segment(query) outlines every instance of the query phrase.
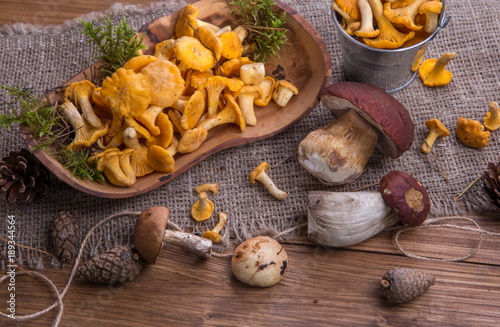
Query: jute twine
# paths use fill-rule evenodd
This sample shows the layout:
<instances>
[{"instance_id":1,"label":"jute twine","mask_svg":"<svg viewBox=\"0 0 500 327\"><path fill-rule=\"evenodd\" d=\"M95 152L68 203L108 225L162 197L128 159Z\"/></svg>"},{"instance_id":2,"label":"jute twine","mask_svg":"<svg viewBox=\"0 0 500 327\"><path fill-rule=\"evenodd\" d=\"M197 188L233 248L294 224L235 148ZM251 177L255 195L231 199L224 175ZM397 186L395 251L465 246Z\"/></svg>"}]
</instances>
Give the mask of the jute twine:
<instances>
[{"instance_id":1,"label":"jute twine","mask_svg":"<svg viewBox=\"0 0 500 327\"><path fill-rule=\"evenodd\" d=\"M396 227L388 229L390 231L395 231L393 238L393 243L398 250L407 257L426 260L435 260L451 262L463 261L471 257L478 252L481 247L483 239L483 234L495 236L500 236L500 233L483 230L475 220L471 218L462 216L443 216L427 219L422 225L415 227ZM450 228L480 233L477 245L467 255L457 258L443 258L424 256L414 254L404 249L399 240L401 234L411 231L430 228ZM133 216L138 217L142 212L124 211L107 217L97 224L88 232L81 245L76 259L65 287L59 292L55 284L48 278L42 274L37 272L21 273L21 275L28 274L34 278L38 278L47 283L56 295L56 301L45 309L32 314L13 317L17 321L26 321L37 318L57 307L59 310L56 317L53 322L52 326L57 327L60 323L64 312L63 300L75 276L84 252L84 249L89 239L98 228L113 219L124 216ZM307 226L307 223L302 223L279 233L273 236L274 239L278 239L288 234ZM468 227L451 224L443 224L442 221L451 219L462 220L473 223L476 227ZM215 252L211 255L222 258L232 257L233 253L219 253ZM168 221L168 228L179 231L183 231L180 227L174 223ZM10 277L6 275L0 278L0 284ZM6 313L0 312L0 315L10 318Z\"/></svg>"}]
</instances>

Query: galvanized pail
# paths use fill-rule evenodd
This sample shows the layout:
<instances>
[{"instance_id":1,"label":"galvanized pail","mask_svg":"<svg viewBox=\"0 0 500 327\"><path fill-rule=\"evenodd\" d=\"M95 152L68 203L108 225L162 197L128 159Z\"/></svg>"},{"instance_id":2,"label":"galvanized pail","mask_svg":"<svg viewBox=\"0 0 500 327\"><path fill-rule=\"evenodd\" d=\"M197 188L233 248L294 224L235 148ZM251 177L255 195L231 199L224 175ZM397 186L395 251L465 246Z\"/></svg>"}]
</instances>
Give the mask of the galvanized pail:
<instances>
[{"instance_id":1,"label":"galvanized pail","mask_svg":"<svg viewBox=\"0 0 500 327\"><path fill-rule=\"evenodd\" d=\"M432 34L424 40L418 43L408 47L395 49L379 49L368 46L349 35L342 27L339 20L340 16L332 9L334 24L337 28L343 57L343 67L346 78L350 81L369 83L380 87L384 89L389 93L393 93L401 90L411 83L417 75L417 71L412 68L413 64L420 61L423 58L427 44L436 36L438 32L448 24L451 16L446 14L445 5L445 1L442 0L443 8L437 27Z\"/></svg>"}]
</instances>

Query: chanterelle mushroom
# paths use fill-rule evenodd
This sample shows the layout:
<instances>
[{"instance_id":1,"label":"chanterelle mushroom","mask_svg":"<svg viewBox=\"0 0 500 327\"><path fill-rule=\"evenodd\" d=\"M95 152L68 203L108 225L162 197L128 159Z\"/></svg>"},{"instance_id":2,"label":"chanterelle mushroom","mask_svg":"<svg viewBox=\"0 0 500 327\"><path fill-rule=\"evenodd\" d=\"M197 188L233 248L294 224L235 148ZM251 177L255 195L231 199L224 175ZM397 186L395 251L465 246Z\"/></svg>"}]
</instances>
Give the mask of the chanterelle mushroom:
<instances>
[{"instance_id":1,"label":"chanterelle mushroom","mask_svg":"<svg viewBox=\"0 0 500 327\"><path fill-rule=\"evenodd\" d=\"M285 200L287 196L287 193L279 189L272 180L267 173L269 166L267 162L261 162L258 166L254 168L252 172L250 173L249 178L250 183L255 184L257 180L262 183L272 196L279 200Z\"/></svg>"},{"instance_id":2,"label":"chanterelle mushroom","mask_svg":"<svg viewBox=\"0 0 500 327\"><path fill-rule=\"evenodd\" d=\"M212 241L189 233L167 230L168 219L170 211L167 207L161 206L156 206L144 210L140 215L137 220L133 236L135 248L144 261L151 263L155 263L160 253L164 243L166 243L180 246L184 249L205 259L209 259L212 251Z\"/></svg>"},{"instance_id":3,"label":"chanterelle mushroom","mask_svg":"<svg viewBox=\"0 0 500 327\"><path fill-rule=\"evenodd\" d=\"M258 236L247 240L242 243L236 248L231 261L232 269L233 273L237 279L246 284L259 287L268 287L276 284L282 280L286 271L288 264L288 257L286 251L280 243L270 237L264 236Z\"/></svg>"},{"instance_id":4,"label":"chanterelle mushroom","mask_svg":"<svg viewBox=\"0 0 500 327\"><path fill-rule=\"evenodd\" d=\"M87 122L95 128L101 128L102 124L100 120L96 115L90 101L95 87L94 84L87 80L71 83L65 90L64 98L72 102L81 109L83 117L87 120Z\"/></svg>"},{"instance_id":5,"label":"chanterelle mushroom","mask_svg":"<svg viewBox=\"0 0 500 327\"><path fill-rule=\"evenodd\" d=\"M456 125L456 132L457 136L462 143L470 147L477 148L482 148L486 147L489 143L489 139L491 135L490 131L485 131L483 125L478 121L470 119L467 119L463 117L458 117Z\"/></svg>"},{"instance_id":6,"label":"chanterelle mushroom","mask_svg":"<svg viewBox=\"0 0 500 327\"><path fill-rule=\"evenodd\" d=\"M313 191L308 194L308 238L312 241L326 246L339 247L350 246L362 242L387 229L399 221L407 226L415 226L421 224L426 218L430 209L430 200L425 188L414 178L404 172L390 172L382 178L379 191L339 192L321 191Z\"/></svg>"},{"instance_id":7,"label":"chanterelle mushroom","mask_svg":"<svg viewBox=\"0 0 500 327\"><path fill-rule=\"evenodd\" d=\"M450 133L446 127L437 119L428 119L425 124L428 129L429 129L429 133L425 140L420 148L422 152L426 153L430 153L432 147L434 143L438 137L445 137L450 135Z\"/></svg>"},{"instance_id":8,"label":"chanterelle mushroom","mask_svg":"<svg viewBox=\"0 0 500 327\"><path fill-rule=\"evenodd\" d=\"M321 101L338 118L324 127L312 132L301 141L298 148L298 159L301 165L313 175L326 184L337 185L348 183L361 175L367 163L375 148L392 158L397 158L409 149L414 139L414 124L408 112L403 105L381 88L369 84L350 82L338 82L327 87L321 96Z\"/></svg>"},{"instance_id":9,"label":"chanterelle mushroom","mask_svg":"<svg viewBox=\"0 0 500 327\"><path fill-rule=\"evenodd\" d=\"M431 87L447 85L451 82L453 75L450 71L446 70L446 66L456 55L455 51L454 52L446 53L437 59L428 59L423 62L418 69L418 73L424 85Z\"/></svg>"}]
</instances>

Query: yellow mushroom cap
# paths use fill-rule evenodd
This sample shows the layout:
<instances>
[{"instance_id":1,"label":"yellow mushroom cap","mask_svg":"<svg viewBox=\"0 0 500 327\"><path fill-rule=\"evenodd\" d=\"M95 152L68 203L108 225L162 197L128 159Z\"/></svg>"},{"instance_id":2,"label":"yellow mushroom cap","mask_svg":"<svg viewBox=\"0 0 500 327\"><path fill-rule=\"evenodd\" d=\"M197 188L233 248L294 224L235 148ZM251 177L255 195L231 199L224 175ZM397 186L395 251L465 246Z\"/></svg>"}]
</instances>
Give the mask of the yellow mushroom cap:
<instances>
[{"instance_id":1,"label":"yellow mushroom cap","mask_svg":"<svg viewBox=\"0 0 500 327\"><path fill-rule=\"evenodd\" d=\"M130 69L137 73L138 73L145 67L149 64L153 62L158 61L158 58L154 56L148 55L141 55L133 57L122 66L125 69Z\"/></svg>"},{"instance_id":2,"label":"yellow mushroom cap","mask_svg":"<svg viewBox=\"0 0 500 327\"><path fill-rule=\"evenodd\" d=\"M175 161L173 157L166 149L156 145L152 145L147 148L147 158L149 163L153 168L156 171L169 173L173 171L175 166Z\"/></svg>"},{"instance_id":3,"label":"yellow mushroom cap","mask_svg":"<svg viewBox=\"0 0 500 327\"><path fill-rule=\"evenodd\" d=\"M452 79L453 75L451 72L445 69L446 65L456 56L456 52L451 52L445 54L437 59L428 59L423 62L418 69L418 73L424 85L432 87L446 85L450 83Z\"/></svg>"},{"instance_id":4,"label":"yellow mushroom cap","mask_svg":"<svg viewBox=\"0 0 500 327\"><path fill-rule=\"evenodd\" d=\"M489 131L484 131L484 126L478 121L473 120L460 117L457 120L456 128L456 132L457 136L462 143L468 146L475 148L483 148L488 145L491 134Z\"/></svg>"},{"instance_id":5,"label":"yellow mushroom cap","mask_svg":"<svg viewBox=\"0 0 500 327\"><path fill-rule=\"evenodd\" d=\"M209 239L214 243L220 243L222 238L222 237L219 233L212 231L206 231L203 233L203 237Z\"/></svg>"},{"instance_id":6,"label":"yellow mushroom cap","mask_svg":"<svg viewBox=\"0 0 500 327\"><path fill-rule=\"evenodd\" d=\"M149 84L151 91L151 99L150 104L162 107L169 107L180 98L184 90L184 84L185 82L178 67L169 61L165 60L158 60L158 61L151 63L141 70L141 72L146 78Z\"/></svg>"},{"instance_id":7,"label":"yellow mushroom cap","mask_svg":"<svg viewBox=\"0 0 500 327\"><path fill-rule=\"evenodd\" d=\"M184 36L178 39L177 39L174 45L175 54L179 61L189 69L194 69L202 72L210 69L214 66L215 62L215 57L212 51L207 48L201 44L199 40L193 37L188 36Z\"/></svg>"},{"instance_id":8,"label":"yellow mushroom cap","mask_svg":"<svg viewBox=\"0 0 500 327\"><path fill-rule=\"evenodd\" d=\"M222 33L219 37L222 43L222 57L229 59L238 58L242 56L243 51L243 47L240 39L237 33L233 31L229 31Z\"/></svg>"},{"instance_id":9,"label":"yellow mushroom cap","mask_svg":"<svg viewBox=\"0 0 500 327\"><path fill-rule=\"evenodd\" d=\"M210 218L214 210L214 206L213 202L209 200L207 195L204 191L199 194L199 198L192 207L191 210L191 216L197 221L204 221Z\"/></svg>"},{"instance_id":10,"label":"yellow mushroom cap","mask_svg":"<svg viewBox=\"0 0 500 327\"><path fill-rule=\"evenodd\" d=\"M203 45L214 53L215 57L217 61L220 59L222 51L222 43L220 39L217 35L215 31L209 27L205 26L201 26L196 29L196 34L202 45Z\"/></svg>"},{"instance_id":11,"label":"yellow mushroom cap","mask_svg":"<svg viewBox=\"0 0 500 327\"><path fill-rule=\"evenodd\" d=\"M255 184L256 182L256 178L259 174L268 172L269 166L267 162L261 162L258 166L254 168L252 172L250 173L249 178L250 183Z\"/></svg>"}]
</instances>

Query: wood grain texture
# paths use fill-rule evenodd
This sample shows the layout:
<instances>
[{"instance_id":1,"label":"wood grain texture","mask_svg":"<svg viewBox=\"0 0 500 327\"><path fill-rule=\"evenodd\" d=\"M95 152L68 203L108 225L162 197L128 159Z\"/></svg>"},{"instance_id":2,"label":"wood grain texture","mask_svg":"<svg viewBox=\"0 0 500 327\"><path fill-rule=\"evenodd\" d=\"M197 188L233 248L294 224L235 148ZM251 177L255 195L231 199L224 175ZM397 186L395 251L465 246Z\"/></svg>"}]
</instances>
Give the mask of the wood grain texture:
<instances>
[{"instance_id":1,"label":"wood grain texture","mask_svg":"<svg viewBox=\"0 0 500 327\"><path fill-rule=\"evenodd\" d=\"M434 261L408 258L400 254L392 244L390 232L383 232L375 237L348 249L330 249L312 245L306 240L301 239L285 245L290 261L288 270L283 281L274 287L263 289L247 287L231 276L230 259L213 258L206 262L174 250L163 251L157 264L145 267L137 279L120 286L97 285L75 280L64 299L65 311L61 326L105 326L109 327L158 326L423 326L497 326L500 319L500 279L499 254L500 238L484 234L481 249L465 262ZM46 24L56 24L86 12L107 9L115 0L66 0L30 1L1 1L0 6L0 25L15 21L32 22L35 18ZM415 230L401 236L402 244L414 253L446 257L464 255L477 245L478 234L470 232L439 228ZM399 305L388 305L380 295L379 280L387 270L399 266L425 270L436 277L436 284L425 294L410 303ZM16 284L16 302L19 315L36 312L53 302L54 296L44 283L19 274ZM57 312L52 311L34 321L19 323L0 317L0 326L50 326ZM483 229L500 233L499 214L474 217ZM69 268L59 270L49 270L44 272L61 290L69 277ZM8 294L6 284L0 284L0 310L4 312ZM475 227L464 222L454 221L450 223ZM50 13L50 6L60 6ZM128 1L145 4L150 1Z\"/></svg>"}]
</instances>

